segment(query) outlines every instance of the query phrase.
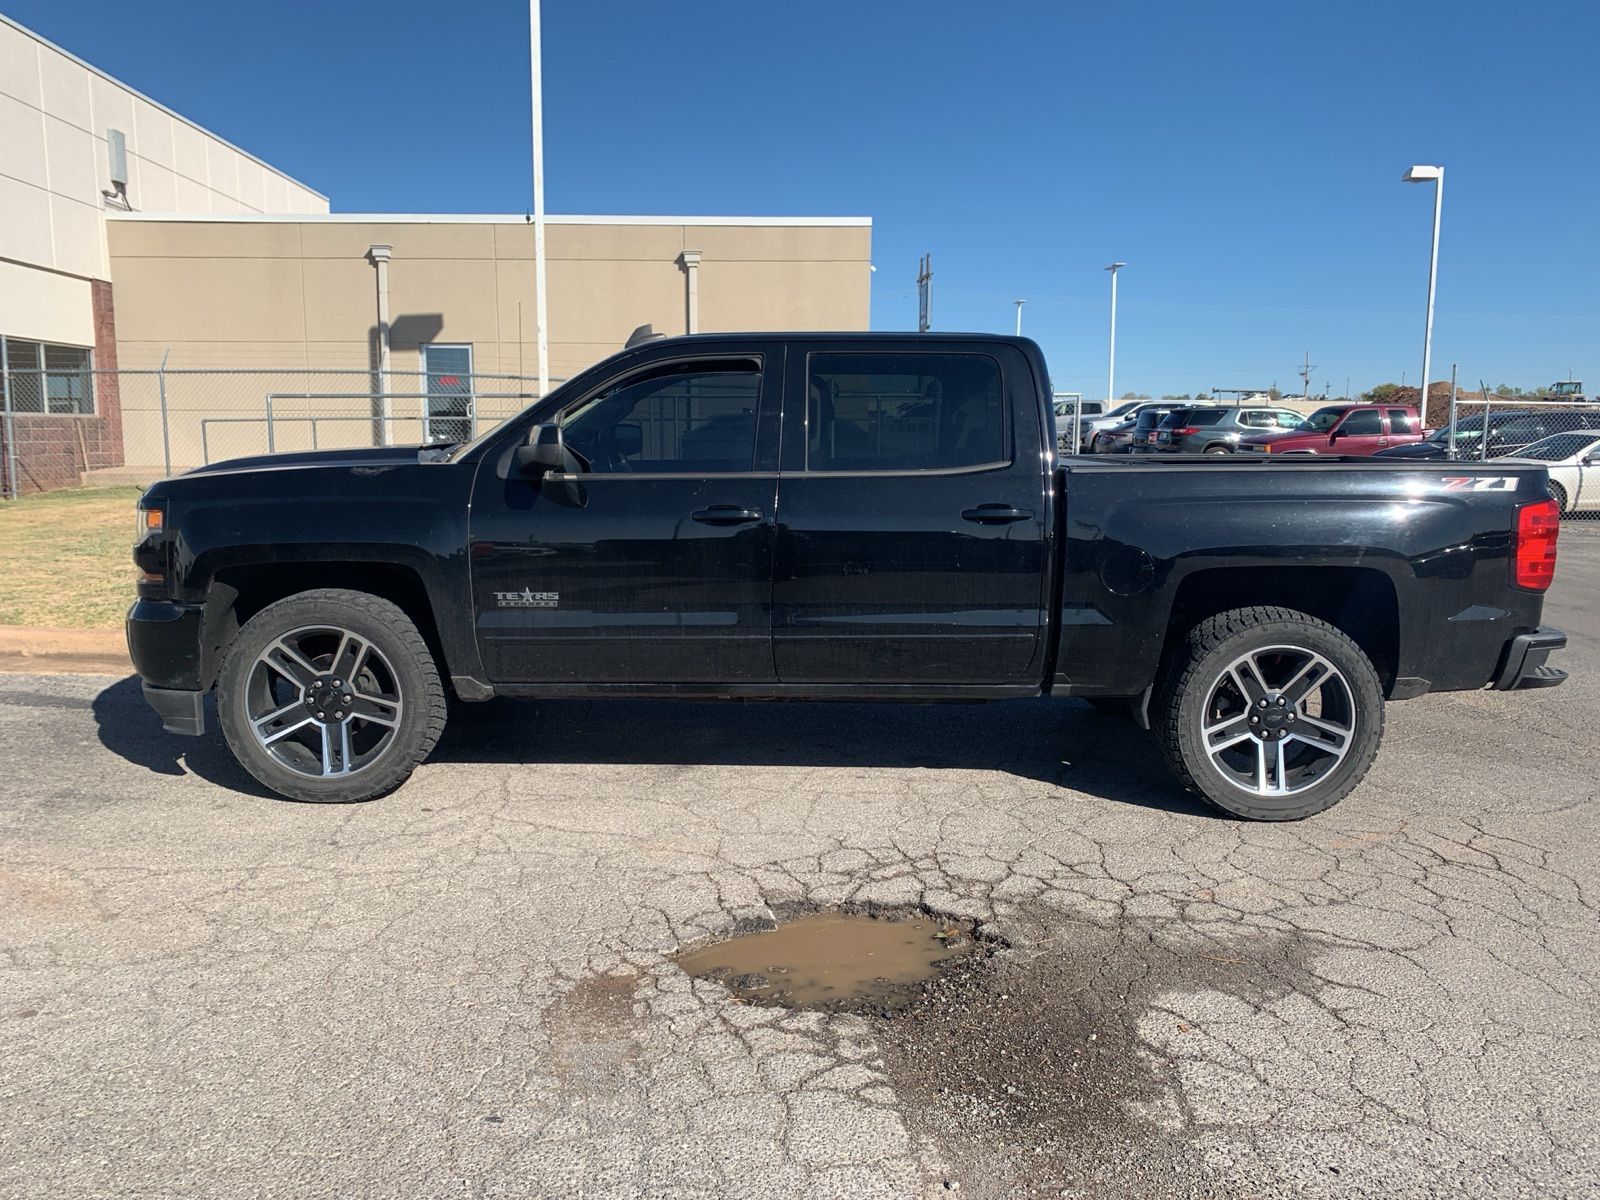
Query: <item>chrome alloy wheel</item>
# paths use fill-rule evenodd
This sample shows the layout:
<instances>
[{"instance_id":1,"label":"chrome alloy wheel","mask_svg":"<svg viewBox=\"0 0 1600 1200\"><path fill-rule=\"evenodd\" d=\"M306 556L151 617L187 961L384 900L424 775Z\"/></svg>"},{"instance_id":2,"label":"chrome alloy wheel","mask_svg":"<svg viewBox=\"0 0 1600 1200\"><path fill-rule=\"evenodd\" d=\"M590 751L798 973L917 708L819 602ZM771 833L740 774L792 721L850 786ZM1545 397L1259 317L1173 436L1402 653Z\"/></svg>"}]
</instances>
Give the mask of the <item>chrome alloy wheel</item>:
<instances>
[{"instance_id":1,"label":"chrome alloy wheel","mask_svg":"<svg viewBox=\"0 0 1600 1200\"><path fill-rule=\"evenodd\" d=\"M306 626L283 634L258 655L250 670L244 694L245 715L258 744L279 763L298 773L315 777L347 776L375 762L395 739L403 711L397 674L382 653L368 640L336 626Z\"/></svg>"},{"instance_id":2,"label":"chrome alloy wheel","mask_svg":"<svg viewBox=\"0 0 1600 1200\"><path fill-rule=\"evenodd\" d=\"M1202 742L1213 766L1230 785L1252 795L1274 797L1295 795L1316 785L1336 769L1350 751L1356 730L1356 705L1350 684L1329 659L1300 646L1276 645L1249 651L1228 665L1212 685L1200 716Z\"/></svg>"}]
</instances>

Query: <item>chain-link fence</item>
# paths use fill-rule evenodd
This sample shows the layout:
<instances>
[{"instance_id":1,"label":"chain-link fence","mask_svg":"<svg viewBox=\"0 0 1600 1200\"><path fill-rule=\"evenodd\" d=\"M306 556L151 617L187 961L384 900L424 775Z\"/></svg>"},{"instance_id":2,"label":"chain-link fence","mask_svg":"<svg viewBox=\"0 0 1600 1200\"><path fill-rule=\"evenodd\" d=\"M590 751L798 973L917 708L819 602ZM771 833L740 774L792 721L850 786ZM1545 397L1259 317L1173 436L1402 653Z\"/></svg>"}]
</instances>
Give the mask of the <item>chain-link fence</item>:
<instances>
[{"instance_id":1,"label":"chain-link fence","mask_svg":"<svg viewBox=\"0 0 1600 1200\"><path fill-rule=\"evenodd\" d=\"M201 465L243 456L289 451L469 440L537 400L538 379L519 375L390 371L381 377L366 369L255 369L11 370L0 372L5 417L0 429L0 493L8 497L86 482L146 482Z\"/></svg>"},{"instance_id":2,"label":"chain-link fence","mask_svg":"<svg viewBox=\"0 0 1600 1200\"><path fill-rule=\"evenodd\" d=\"M1550 492L1568 519L1600 520L1600 404L1581 398L1550 400L1471 393L1456 400L1453 414L1436 404L1443 420L1427 438L1446 460L1489 463L1499 459L1539 462L1548 470Z\"/></svg>"}]
</instances>

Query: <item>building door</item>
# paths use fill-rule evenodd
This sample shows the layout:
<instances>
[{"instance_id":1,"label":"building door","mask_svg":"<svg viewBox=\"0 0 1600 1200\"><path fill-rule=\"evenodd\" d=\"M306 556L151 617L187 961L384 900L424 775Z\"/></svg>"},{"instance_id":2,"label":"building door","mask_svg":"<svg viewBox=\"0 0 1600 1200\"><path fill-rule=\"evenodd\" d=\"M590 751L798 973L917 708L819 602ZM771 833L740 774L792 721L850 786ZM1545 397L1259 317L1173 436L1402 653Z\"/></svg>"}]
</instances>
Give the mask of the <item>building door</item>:
<instances>
[{"instance_id":1,"label":"building door","mask_svg":"<svg viewBox=\"0 0 1600 1200\"><path fill-rule=\"evenodd\" d=\"M480 470L471 507L472 588L480 652L491 680L498 683L629 684L764 683L774 679L771 645L771 573L776 474L776 420L770 421L769 447L757 455L758 418L765 406L776 412L782 380L782 345L741 343L727 353L660 358L627 370L575 399L559 416L570 462L565 470L524 476L509 467L515 445Z\"/></svg>"},{"instance_id":2,"label":"building door","mask_svg":"<svg viewBox=\"0 0 1600 1200\"><path fill-rule=\"evenodd\" d=\"M1037 387L1024 356L1012 350L943 348L932 352L908 342L905 349L881 352L821 347L809 355L792 351L786 395L773 590L773 647L778 677L782 683L991 685L1035 679L1043 649L1050 518Z\"/></svg>"},{"instance_id":3,"label":"building door","mask_svg":"<svg viewBox=\"0 0 1600 1200\"><path fill-rule=\"evenodd\" d=\"M474 390L472 374L472 346L468 344L426 344L421 347L425 400L423 441L428 442L463 442L472 439L474 424Z\"/></svg>"}]
</instances>

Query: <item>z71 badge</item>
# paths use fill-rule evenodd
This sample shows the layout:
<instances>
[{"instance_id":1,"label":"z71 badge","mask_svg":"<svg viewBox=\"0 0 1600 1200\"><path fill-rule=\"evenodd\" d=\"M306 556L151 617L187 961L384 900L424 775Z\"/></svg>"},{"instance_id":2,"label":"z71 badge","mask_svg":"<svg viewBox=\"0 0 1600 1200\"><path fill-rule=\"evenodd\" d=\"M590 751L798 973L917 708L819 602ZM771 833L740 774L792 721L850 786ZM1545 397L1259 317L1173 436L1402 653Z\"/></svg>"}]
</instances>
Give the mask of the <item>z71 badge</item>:
<instances>
[{"instance_id":1,"label":"z71 badge","mask_svg":"<svg viewBox=\"0 0 1600 1200\"><path fill-rule=\"evenodd\" d=\"M505 608L557 608L559 604L559 592L537 592L527 589L509 592L495 591L495 595L498 607Z\"/></svg>"},{"instance_id":2,"label":"z71 badge","mask_svg":"<svg viewBox=\"0 0 1600 1200\"><path fill-rule=\"evenodd\" d=\"M1517 477L1486 477L1443 477L1442 483L1445 490L1493 491L1515 491L1518 484Z\"/></svg>"}]
</instances>

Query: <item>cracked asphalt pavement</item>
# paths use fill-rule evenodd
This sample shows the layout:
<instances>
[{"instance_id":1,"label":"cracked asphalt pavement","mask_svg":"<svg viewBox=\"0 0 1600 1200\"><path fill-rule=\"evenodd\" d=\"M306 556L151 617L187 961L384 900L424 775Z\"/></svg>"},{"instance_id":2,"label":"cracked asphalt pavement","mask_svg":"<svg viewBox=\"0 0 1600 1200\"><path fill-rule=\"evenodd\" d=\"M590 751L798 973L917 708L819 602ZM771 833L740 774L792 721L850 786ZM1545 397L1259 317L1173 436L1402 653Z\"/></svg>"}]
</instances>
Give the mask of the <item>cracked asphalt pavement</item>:
<instances>
[{"instance_id":1,"label":"cracked asphalt pavement","mask_svg":"<svg viewBox=\"0 0 1600 1200\"><path fill-rule=\"evenodd\" d=\"M463 707L435 756L400 793L362 806L322 807L270 800L231 763L217 734L196 743L163 734L129 679L0 675L0 1194L7 1196L919 1196L923 1195L1590 1196L1600 1193L1600 881L1592 823L1600 775L1600 529L1567 528L1546 620L1569 631L1568 685L1539 693L1440 695L1392 706L1387 740L1369 780L1332 812L1291 826L1225 820L1174 787L1146 734L1070 700L936 708L564 702ZM689 980L669 959L680 946L770 919L775 907L905 904L970 918L1005 943L986 961L969 960L896 1016L791 1013L733 1002L719 982Z\"/></svg>"}]
</instances>

